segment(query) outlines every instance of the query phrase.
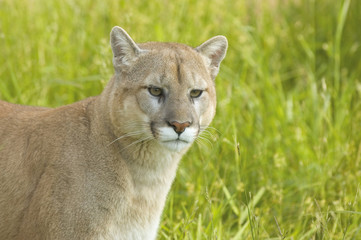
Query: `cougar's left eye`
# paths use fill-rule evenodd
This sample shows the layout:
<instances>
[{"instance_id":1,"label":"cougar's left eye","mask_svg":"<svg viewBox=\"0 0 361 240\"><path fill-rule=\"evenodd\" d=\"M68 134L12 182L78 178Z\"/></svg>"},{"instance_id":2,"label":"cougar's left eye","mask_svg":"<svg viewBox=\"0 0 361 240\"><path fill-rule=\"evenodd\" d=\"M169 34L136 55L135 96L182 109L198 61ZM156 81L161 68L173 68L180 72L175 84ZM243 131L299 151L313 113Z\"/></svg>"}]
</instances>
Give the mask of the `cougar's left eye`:
<instances>
[{"instance_id":1,"label":"cougar's left eye","mask_svg":"<svg viewBox=\"0 0 361 240\"><path fill-rule=\"evenodd\" d=\"M203 92L203 90L196 89L192 89L194 90L191 90L190 95L192 98L197 98L201 96Z\"/></svg>"},{"instance_id":2,"label":"cougar's left eye","mask_svg":"<svg viewBox=\"0 0 361 240\"><path fill-rule=\"evenodd\" d=\"M153 96L159 97L162 96L163 92L161 88L153 87L149 87L148 89L149 93Z\"/></svg>"}]
</instances>

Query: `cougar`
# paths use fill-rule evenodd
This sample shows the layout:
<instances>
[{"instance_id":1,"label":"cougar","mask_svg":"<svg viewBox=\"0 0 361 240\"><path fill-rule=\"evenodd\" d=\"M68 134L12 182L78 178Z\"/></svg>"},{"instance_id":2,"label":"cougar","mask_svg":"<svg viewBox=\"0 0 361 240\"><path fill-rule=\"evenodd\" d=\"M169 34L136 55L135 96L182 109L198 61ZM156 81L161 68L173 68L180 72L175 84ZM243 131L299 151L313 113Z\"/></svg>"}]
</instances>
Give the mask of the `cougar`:
<instances>
[{"instance_id":1,"label":"cougar","mask_svg":"<svg viewBox=\"0 0 361 240\"><path fill-rule=\"evenodd\" d=\"M215 79L221 62L225 56L228 44L225 36L216 36L195 48L177 43L150 42L138 44L120 27L113 27L110 36L110 43L113 54L113 64L115 73L100 95L68 105L55 108L24 106L0 101L0 239L32 240L41 239L117 239L122 240L155 239L166 198L174 179L180 159L199 135L211 122L215 114L216 104Z\"/></svg>"}]
</instances>

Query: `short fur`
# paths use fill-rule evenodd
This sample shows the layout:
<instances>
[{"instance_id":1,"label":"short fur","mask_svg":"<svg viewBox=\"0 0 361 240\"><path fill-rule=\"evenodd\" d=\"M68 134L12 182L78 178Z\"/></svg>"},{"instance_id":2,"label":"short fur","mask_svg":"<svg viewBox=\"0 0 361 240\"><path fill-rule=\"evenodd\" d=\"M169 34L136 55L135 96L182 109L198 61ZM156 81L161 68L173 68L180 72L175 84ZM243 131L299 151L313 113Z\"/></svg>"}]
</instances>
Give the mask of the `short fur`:
<instances>
[{"instance_id":1,"label":"short fur","mask_svg":"<svg viewBox=\"0 0 361 240\"><path fill-rule=\"evenodd\" d=\"M114 27L111 33L111 45L113 52L114 75L100 96L92 97L76 103L54 109L16 105L0 101L0 239L18 239L88 239L155 239L166 197L176 173L179 160L199 134L203 130L209 125L215 114L216 98L214 80L227 48L227 39L222 36L214 37L195 49L185 45L174 43L154 43L136 44L122 28ZM195 89L204 90L199 97L190 97L190 92ZM151 88L158 88L162 90L162 96L151 95ZM177 122L183 132L171 122Z\"/></svg>"}]
</instances>

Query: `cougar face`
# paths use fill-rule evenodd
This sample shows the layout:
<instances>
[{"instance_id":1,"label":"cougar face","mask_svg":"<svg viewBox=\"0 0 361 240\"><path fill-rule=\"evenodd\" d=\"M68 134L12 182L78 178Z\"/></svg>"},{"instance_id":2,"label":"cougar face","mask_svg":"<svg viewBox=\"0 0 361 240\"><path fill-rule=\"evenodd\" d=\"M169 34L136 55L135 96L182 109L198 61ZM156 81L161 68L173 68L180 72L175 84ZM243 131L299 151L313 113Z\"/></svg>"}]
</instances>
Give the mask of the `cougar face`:
<instances>
[{"instance_id":1,"label":"cougar face","mask_svg":"<svg viewBox=\"0 0 361 240\"><path fill-rule=\"evenodd\" d=\"M215 91L213 81L207 75L206 69L201 59L193 49L183 48L183 46L176 46L181 49L174 50L165 44L164 49L152 56L158 62L154 66L154 71L147 76L143 76L139 80L141 84L137 92L136 96L139 107L146 116L146 121L149 125L149 128L152 135L160 144L171 150L179 151L188 146L197 138L201 128L208 126L215 113ZM141 60L138 64L142 65Z\"/></svg>"},{"instance_id":2,"label":"cougar face","mask_svg":"<svg viewBox=\"0 0 361 240\"><path fill-rule=\"evenodd\" d=\"M117 122L122 122L126 119L133 119L132 123L119 126L121 134L131 134L135 142L154 141L172 151L180 151L188 147L210 123L215 114L216 100L214 79L219 62L212 62L212 57L223 56L226 45L222 36L218 39L213 39L213 46L201 46L195 49L185 45L174 43L148 43L136 45L131 39L131 56L123 56L119 58L115 52L114 57L114 65L116 70L115 81L119 86L118 94L123 104L116 107L113 118ZM116 45L117 37L113 36L113 45ZM123 36L123 39L130 41L129 36ZM210 56L201 51L212 52ZM208 48L207 51L201 48ZM123 53L125 43L122 48ZM117 66L117 61L121 62Z\"/></svg>"}]
</instances>

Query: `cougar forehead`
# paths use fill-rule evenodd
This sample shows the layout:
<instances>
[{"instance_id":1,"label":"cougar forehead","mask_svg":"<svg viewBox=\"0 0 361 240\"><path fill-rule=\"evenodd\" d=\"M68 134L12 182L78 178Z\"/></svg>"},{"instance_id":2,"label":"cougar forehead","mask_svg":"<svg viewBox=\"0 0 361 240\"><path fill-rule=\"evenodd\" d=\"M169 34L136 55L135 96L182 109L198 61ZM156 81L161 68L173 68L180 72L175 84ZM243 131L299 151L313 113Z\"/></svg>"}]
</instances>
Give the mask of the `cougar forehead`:
<instances>
[{"instance_id":1,"label":"cougar forehead","mask_svg":"<svg viewBox=\"0 0 361 240\"><path fill-rule=\"evenodd\" d=\"M138 45L147 52L142 56L138 60L133 66L130 76L132 73L139 74L143 74L147 76L157 74L160 83L164 84L180 86L186 84L190 85L193 84L204 84L202 85L214 84L208 73L202 58L193 48L182 44L174 43L164 43L152 42ZM143 80L147 80L146 76Z\"/></svg>"}]
</instances>

